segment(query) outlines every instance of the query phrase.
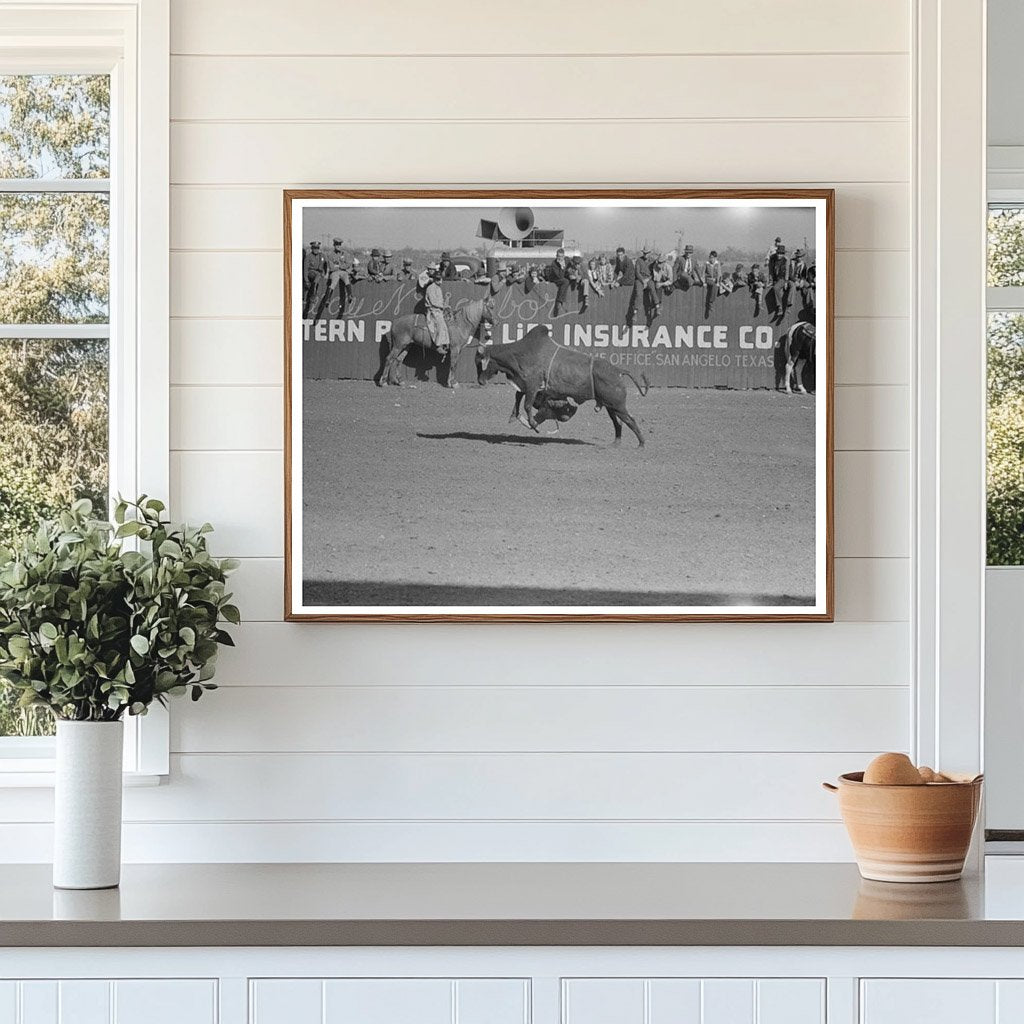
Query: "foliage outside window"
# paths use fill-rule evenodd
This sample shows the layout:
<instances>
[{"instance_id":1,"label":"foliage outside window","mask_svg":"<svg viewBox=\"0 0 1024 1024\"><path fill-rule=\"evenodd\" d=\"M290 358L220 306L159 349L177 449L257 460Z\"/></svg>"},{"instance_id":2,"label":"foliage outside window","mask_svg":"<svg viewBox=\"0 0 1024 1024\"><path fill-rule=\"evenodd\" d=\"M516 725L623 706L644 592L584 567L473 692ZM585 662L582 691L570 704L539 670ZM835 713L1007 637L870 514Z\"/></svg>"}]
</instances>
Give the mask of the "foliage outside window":
<instances>
[{"instance_id":1,"label":"foliage outside window","mask_svg":"<svg viewBox=\"0 0 1024 1024\"><path fill-rule=\"evenodd\" d=\"M0 342L0 545L9 545L17 537L77 499L87 498L102 519L108 508L109 272L110 79L105 75L0 75ZM53 730L49 716L18 708L15 695L0 683L0 736L44 735Z\"/></svg>"}]
</instances>

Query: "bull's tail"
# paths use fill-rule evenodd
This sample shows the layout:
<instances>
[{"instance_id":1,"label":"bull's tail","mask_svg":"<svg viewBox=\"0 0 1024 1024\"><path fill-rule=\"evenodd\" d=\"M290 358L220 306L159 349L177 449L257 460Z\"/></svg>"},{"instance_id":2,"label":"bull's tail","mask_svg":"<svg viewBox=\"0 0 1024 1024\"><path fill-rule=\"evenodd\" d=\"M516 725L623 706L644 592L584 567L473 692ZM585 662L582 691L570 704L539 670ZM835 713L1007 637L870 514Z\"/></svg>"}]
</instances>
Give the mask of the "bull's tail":
<instances>
[{"instance_id":1,"label":"bull's tail","mask_svg":"<svg viewBox=\"0 0 1024 1024\"><path fill-rule=\"evenodd\" d=\"M639 383L630 371L624 369L619 371L631 380L637 388L641 397L645 397L649 390L649 384L648 379L645 373L641 371Z\"/></svg>"}]
</instances>

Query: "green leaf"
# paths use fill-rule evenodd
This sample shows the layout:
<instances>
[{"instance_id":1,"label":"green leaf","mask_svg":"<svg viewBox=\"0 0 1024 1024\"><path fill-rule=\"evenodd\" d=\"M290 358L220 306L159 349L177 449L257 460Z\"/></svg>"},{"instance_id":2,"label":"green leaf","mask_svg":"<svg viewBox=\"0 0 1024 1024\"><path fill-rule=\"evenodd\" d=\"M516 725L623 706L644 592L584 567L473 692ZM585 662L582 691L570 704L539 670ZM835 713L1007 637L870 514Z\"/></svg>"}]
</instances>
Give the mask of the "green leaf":
<instances>
[{"instance_id":1,"label":"green leaf","mask_svg":"<svg viewBox=\"0 0 1024 1024\"><path fill-rule=\"evenodd\" d=\"M181 546L176 542L168 538L160 544L158 551L160 555L165 557L180 558L184 555Z\"/></svg>"},{"instance_id":2,"label":"green leaf","mask_svg":"<svg viewBox=\"0 0 1024 1024\"><path fill-rule=\"evenodd\" d=\"M231 623L236 625L240 625L240 611L235 605L227 604L221 607L220 611L224 618Z\"/></svg>"},{"instance_id":3,"label":"green leaf","mask_svg":"<svg viewBox=\"0 0 1024 1024\"><path fill-rule=\"evenodd\" d=\"M131 637L130 644L134 651L142 657L149 653L150 645L148 638L140 634L136 634Z\"/></svg>"},{"instance_id":4,"label":"green leaf","mask_svg":"<svg viewBox=\"0 0 1024 1024\"><path fill-rule=\"evenodd\" d=\"M20 658L28 654L30 650L30 643L28 638L22 635L15 635L10 637L6 644L12 656Z\"/></svg>"},{"instance_id":5,"label":"green leaf","mask_svg":"<svg viewBox=\"0 0 1024 1024\"><path fill-rule=\"evenodd\" d=\"M59 634L57 627L51 622L45 621L39 627L39 632L42 637L52 642L56 640Z\"/></svg>"}]
</instances>

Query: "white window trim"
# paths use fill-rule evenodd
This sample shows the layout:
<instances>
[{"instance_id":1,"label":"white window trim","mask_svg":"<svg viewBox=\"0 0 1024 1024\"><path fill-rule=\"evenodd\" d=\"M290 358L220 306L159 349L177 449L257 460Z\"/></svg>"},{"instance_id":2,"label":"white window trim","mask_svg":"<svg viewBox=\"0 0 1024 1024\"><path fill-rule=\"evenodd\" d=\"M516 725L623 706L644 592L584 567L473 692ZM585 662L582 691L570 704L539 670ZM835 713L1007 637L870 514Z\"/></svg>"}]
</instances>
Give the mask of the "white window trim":
<instances>
[{"instance_id":1,"label":"white window trim","mask_svg":"<svg viewBox=\"0 0 1024 1024\"><path fill-rule=\"evenodd\" d=\"M912 752L920 763L969 771L983 769L985 505L985 246L986 208L985 149L986 11L978 0L917 0L915 63L915 244L916 422L912 483L915 506L915 665Z\"/></svg>"},{"instance_id":2,"label":"white window trim","mask_svg":"<svg viewBox=\"0 0 1024 1024\"><path fill-rule=\"evenodd\" d=\"M111 159L117 168L111 198L110 401L111 491L128 495L145 494L169 498L169 0L123 0L113 3L79 0L0 0L0 70L4 73L68 73L73 71L110 73L112 90ZM169 772L169 722L167 712L155 705L146 716L126 717L125 768L127 778L143 783ZM0 739L0 785L53 785L53 743L44 739Z\"/></svg>"}]
</instances>

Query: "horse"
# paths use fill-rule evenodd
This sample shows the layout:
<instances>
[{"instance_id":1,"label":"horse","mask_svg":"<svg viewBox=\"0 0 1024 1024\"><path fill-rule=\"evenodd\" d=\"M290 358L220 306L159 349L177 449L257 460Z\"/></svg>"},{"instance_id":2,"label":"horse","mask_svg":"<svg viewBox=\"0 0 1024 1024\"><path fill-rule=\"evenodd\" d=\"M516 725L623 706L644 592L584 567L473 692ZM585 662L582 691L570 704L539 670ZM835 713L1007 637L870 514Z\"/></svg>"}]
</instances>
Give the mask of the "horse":
<instances>
[{"instance_id":1,"label":"horse","mask_svg":"<svg viewBox=\"0 0 1024 1024\"><path fill-rule=\"evenodd\" d=\"M376 383L380 388L385 384L402 386L397 371L406 351L411 344L419 344L424 350L437 349L426 324L426 316L420 313L402 315L396 318L389 333L390 345L386 360ZM457 388L456 372L460 352L470 343L482 322L493 323L493 304L489 297L467 302L455 312L448 324L450 345L448 353L448 367L447 386L452 389Z\"/></svg>"}]
</instances>

